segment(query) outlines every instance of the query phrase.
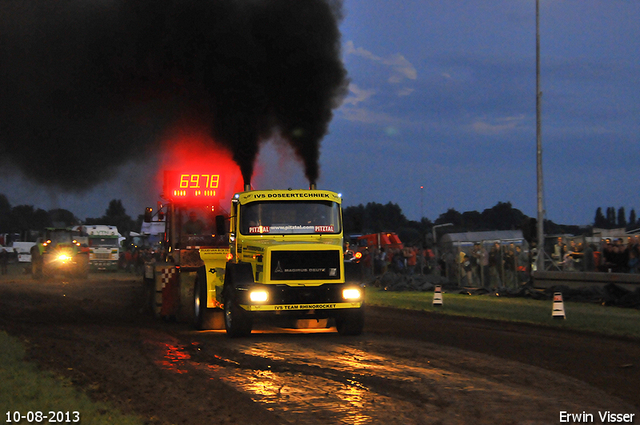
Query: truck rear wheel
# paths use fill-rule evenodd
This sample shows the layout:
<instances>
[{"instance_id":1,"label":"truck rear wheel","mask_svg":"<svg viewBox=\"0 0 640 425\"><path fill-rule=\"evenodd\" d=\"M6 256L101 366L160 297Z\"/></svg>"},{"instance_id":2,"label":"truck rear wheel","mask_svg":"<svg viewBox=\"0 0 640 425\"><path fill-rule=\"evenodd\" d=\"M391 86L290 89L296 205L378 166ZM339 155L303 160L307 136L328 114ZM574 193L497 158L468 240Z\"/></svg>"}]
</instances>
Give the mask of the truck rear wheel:
<instances>
[{"instance_id":1,"label":"truck rear wheel","mask_svg":"<svg viewBox=\"0 0 640 425\"><path fill-rule=\"evenodd\" d=\"M348 310L340 313L335 319L337 331L341 335L359 335L362 333L364 326L364 309L362 308L352 310Z\"/></svg>"},{"instance_id":2,"label":"truck rear wheel","mask_svg":"<svg viewBox=\"0 0 640 425\"><path fill-rule=\"evenodd\" d=\"M194 285L194 324L196 329L200 330L223 329L223 312L218 309L207 308L207 287L204 267L198 270L198 271Z\"/></svg>"}]
</instances>

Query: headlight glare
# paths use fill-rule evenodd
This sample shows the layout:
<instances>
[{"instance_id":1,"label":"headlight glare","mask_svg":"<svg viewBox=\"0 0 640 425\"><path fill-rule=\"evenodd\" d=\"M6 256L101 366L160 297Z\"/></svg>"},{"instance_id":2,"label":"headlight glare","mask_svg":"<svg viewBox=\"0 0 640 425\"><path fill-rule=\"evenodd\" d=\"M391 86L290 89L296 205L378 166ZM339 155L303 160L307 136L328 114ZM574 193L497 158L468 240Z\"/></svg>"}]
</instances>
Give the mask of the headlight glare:
<instances>
[{"instance_id":1,"label":"headlight glare","mask_svg":"<svg viewBox=\"0 0 640 425\"><path fill-rule=\"evenodd\" d=\"M360 289L356 288L347 288L343 290L343 298L346 300L356 300L361 298L361 293Z\"/></svg>"},{"instance_id":2,"label":"headlight glare","mask_svg":"<svg viewBox=\"0 0 640 425\"><path fill-rule=\"evenodd\" d=\"M249 295L251 303L252 302L266 302L268 299L268 292L264 290L253 290L255 291L251 291Z\"/></svg>"}]
</instances>

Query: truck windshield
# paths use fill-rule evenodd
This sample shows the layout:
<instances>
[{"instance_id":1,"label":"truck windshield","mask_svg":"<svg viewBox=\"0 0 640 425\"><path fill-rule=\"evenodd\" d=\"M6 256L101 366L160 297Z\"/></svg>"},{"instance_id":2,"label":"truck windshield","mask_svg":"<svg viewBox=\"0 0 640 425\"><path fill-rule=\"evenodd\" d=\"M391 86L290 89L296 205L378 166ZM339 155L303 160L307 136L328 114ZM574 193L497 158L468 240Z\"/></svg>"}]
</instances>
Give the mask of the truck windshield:
<instances>
[{"instance_id":1,"label":"truck windshield","mask_svg":"<svg viewBox=\"0 0 640 425\"><path fill-rule=\"evenodd\" d=\"M337 203L328 201L293 202L289 201L269 201L267 202L253 202L242 206L240 213L241 227L240 232L247 235L256 234L336 234L341 233L340 209Z\"/></svg>"},{"instance_id":2,"label":"truck windshield","mask_svg":"<svg viewBox=\"0 0 640 425\"><path fill-rule=\"evenodd\" d=\"M70 232L64 231L52 231L47 234L49 241L50 239L53 245L60 244L70 244L72 241L72 236Z\"/></svg>"},{"instance_id":3,"label":"truck windshield","mask_svg":"<svg viewBox=\"0 0 640 425\"><path fill-rule=\"evenodd\" d=\"M89 246L92 247L117 247L119 246L117 238L97 238L89 237L88 242Z\"/></svg>"},{"instance_id":4,"label":"truck windshield","mask_svg":"<svg viewBox=\"0 0 640 425\"><path fill-rule=\"evenodd\" d=\"M176 228L177 234L174 236L178 242L176 248L185 248L197 246L221 246L228 245L228 239L224 236L216 236L215 233L214 216L213 218L211 207L179 207L176 219Z\"/></svg>"}]
</instances>

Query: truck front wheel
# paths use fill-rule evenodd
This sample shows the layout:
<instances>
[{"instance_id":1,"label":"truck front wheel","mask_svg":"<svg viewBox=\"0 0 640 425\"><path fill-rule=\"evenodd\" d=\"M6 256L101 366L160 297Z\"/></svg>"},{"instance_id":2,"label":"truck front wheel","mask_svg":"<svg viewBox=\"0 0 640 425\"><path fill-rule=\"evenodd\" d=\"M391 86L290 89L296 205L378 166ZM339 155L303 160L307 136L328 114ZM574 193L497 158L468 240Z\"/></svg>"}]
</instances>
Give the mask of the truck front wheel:
<instances>
[{"instance_id":1,"label":"truck front wheel","mask_svg":"<svg viewBox=\"0 0 640 425\"><path fill-rule=\"evenodd\" d=\"M225 328L228 336L233 337L240 337L247 336L251 333L252 327L252 317L239 305L236 290L237 285L249 284L253 283L253 279L250 265L237 265L228 263L226 267L223 295Z\"/></svg>"},{"instance_id":2,"label":"truck front wheel","mask_svg":"<svg viewBox=\"0 0 640 425\"><path fill-rule=\"evenodd\" d=\"M233 290L229 290L225 292L224 303L224 312L226 333L231 337L242 337L247 336L251 333L252 327L252 320L248 315L237 303L236 298L232 293Z\"/></svg>"}]
</instances>

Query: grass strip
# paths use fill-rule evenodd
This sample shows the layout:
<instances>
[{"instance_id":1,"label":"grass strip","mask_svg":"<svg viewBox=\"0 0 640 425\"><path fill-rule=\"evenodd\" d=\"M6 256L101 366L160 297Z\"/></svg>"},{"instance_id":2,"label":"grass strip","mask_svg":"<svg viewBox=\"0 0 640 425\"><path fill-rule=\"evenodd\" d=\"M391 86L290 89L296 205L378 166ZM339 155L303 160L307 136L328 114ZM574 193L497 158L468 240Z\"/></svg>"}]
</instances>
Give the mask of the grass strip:
<instances>
[{"instance_id":1,"label":"grass strip","mask_svg":"<svg viewBox=\"0 0 640 425\"><path fill-rule=\"evenodd\" d=\"M493 295L470 295L443 293L443 306L432 306L433 292L417 292L413 291L393 292L374 287L368 287L366 293L366 301L368 305L425 311L453 315L504 321L525 323L598 333L603 335L628 337L640 339L640 310L576 302L564 302L565 320L552 317L553 300L545 301L522 298L500 297Z\"/></svg>"},{"instance_id":2,"label":"grass strip","mask_svg":"<svg viewBox=\"0 0 640 425\"><path fill-rule=\"evenodd\" d=\"M32 363L24 361L25 349L21 341L0 330L0 412L1 418L6 424L49 423L54 422L90 424L95 425L110 424L135 425L144 423L141 419L135 416L125 415L104 403L92 401L87 395L74 388L69 380L49 372L40 370ZM24 418L17 422L19 415ZM39 416L36 412L43 412Z\"/></svg>"}]
</instances>

